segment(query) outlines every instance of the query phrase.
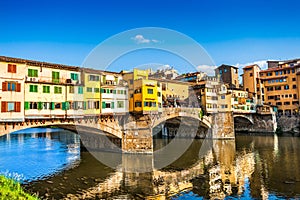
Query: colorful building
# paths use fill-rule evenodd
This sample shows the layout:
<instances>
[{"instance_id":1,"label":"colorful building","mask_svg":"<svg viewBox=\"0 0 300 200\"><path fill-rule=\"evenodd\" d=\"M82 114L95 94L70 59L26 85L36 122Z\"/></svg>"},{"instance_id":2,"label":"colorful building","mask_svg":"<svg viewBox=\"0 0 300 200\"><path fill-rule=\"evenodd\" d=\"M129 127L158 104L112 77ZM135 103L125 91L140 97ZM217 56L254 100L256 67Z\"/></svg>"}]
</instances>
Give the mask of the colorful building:
<instances>
[{"instance_id":1,"label":"colorful building","mask_svg":"<svg viewBox=\"0 0 300 200\"><path fill-rule=\"evenodd\" d=\"M129 91L128 89L129 97L129 111L132 112L137 112L145 114L153 113L157 113L159 111L159 107L161 107L162 98L160 93L161 89L159 89L160 85L156 80L148 80L148 77L149 71L147 70L134 69L133 72L123 72L123 77L126 82L127 80Z\"/></svg>"},{"instance_id":2,"label":"colorful building","mask_svg":"<svg viewBox=\"0 0 300 200\"><path fill-rule=\"evenodd\" d=\"M85 68L83 69L84 79L84 86L83 90L84 102L84 115L87 116L96 116L100 115L101 111L100 86L100 79L102 71L91 69Z\"/></svg>"},{"instance_id":3,"label":"colorful building","mask_svg":"<svg viewBox=\"0 0 300 200\"><path fill-rule=\"evenodd\" d=\"M82 93L80 93L81 84L80 75L80 67L74 67L49 63L37 62L26 62L25 85L24 89L25 93L25 101L24 106L26 119L36 119L59 118L65 118L82 117L82 108L83 110L82 101Z\"/></svg>"},{"instance_id":4,"label":"colorful building","mask_svg":"<svg viewBox=\"0 0 300 200\"><path fill-rule=\"evenodd\" d=\"M7 121L22 122L24 121L24 83L25 77L26 63L22 62L18 59L0 56L0 83L1 91L0 95L1 109L0 121L3 122Z\"/></svg>"},{"instance_id":5,"label":"colorful building","mask_svg":"<svg viewBox=\"0 0 300 200\"><path fill-rule=\"evenodd\" d=\"M128 112L129 107L128 98L128 90L127 83L123 80L122 75L118 73L108 72L102 72L101 79L100 99L101 101L101 114L123 114L127 112Z\"/></svg>"},{"instance_id":6,"label":"colorful building","mask_svg":"<svg viewBox=\"0 0 300 200\"><path fill-rule=\"evenodd\" d=\"M259 66L255 65L247 66L243 68L244 72L243 76L243 80L244 90L249 91L249 97L255 97L256 103L260 105L266 104L277 108L279 115L295 115L299 113L299 97L300 91L299 87L300 81L299 74L300 76L300 59L293 59L295 60L279 61L268 61L268 69L264 70L260 70Z\"/></svg>"}]
</instances>

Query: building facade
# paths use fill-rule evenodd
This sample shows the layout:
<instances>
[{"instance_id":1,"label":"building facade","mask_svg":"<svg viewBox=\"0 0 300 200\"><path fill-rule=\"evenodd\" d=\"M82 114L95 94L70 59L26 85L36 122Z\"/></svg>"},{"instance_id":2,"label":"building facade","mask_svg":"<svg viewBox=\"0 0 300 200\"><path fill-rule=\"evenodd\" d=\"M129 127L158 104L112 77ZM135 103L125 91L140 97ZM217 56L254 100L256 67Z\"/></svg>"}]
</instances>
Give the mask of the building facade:
<instances>
[{"instance_id":1,"label":"building facade","mask_svg":"<svg viewBox=\"0 0 300 200\"><path fill-rule=\"evenodd\" d=\"M1 114L0 121L4 122L7 121L24 122L24 86L25 78L26 64L23 62L19 63L17 59L0 56L0 83L1 91L0 95L1 109Z\"/></svg>"},{"instance_id":2,"label":"building facade","mask_svg":"<svg viewBox=\"0 0 300 200\"><path fill-rule=\"evenodd\" d=\"M224 64L215 69L215 72L218 77L219 74L221 82L228 85L228 88L239 88L239 81L238 68L234 66L228 65L224 65Z\"/></svg>"}]
</instances>

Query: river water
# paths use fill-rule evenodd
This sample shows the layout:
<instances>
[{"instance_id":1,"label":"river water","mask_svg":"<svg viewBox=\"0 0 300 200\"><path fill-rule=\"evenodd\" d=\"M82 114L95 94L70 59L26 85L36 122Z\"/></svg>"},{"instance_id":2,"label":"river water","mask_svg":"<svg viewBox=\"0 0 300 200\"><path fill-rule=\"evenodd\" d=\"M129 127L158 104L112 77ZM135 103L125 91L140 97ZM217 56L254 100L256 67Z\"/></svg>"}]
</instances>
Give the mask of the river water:
<instances>
[{"instance_id":1,"label":"river water","mask_svg":"<svg viewBox=\"0 0 300 200\"><path fill-rule=\"evenodd\" d=\"M41 199L152 199L253 199L300 199L300 137L259 136L237 136L235 140L204 140L196 139L182 156L171 164L161 169L156 168L155 157L153 163L153 171L144 173L134 172L123 172L119 170L130 162L122 156L117 170L106 166L100 162L90 153L86 151L81 152L79 136L71 132L59 129L29 129L22 132L14 133L0 137L0 173L21 181L26 190L32 193L37 193ZM155 150L169 143L170 139L154 139ZM201 151L202 147L208 142L212 147ZM136 165L132 159L129 164ZM187 142L183 138L182 143Z\"/></svg>"}]
</instances>

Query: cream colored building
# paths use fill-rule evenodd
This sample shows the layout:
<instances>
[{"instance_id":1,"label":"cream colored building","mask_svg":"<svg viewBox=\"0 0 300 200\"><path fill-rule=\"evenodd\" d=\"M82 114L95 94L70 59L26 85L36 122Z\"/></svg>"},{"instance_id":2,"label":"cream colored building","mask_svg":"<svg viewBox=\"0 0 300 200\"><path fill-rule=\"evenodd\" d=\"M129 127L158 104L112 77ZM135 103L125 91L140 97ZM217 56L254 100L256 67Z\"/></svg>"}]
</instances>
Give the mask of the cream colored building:
<instances>
[{"instance_id":1,"label":"cream colored building","mask_svg":"<svg viewBox=\"0 0 300 200\"><path fill-rule=\"evenodd\" d=\"M11 121L20 122L24 122L24 84L26 65L24 61L19 59L12 58L0 56L0 84L1 90L0 97L1 107L0 118L0 122Z\"/></svg>"},{"instance_id":2,"label":"cream colored building","mask_svg":"<svg viewBox=\"0 0 300 200\"><path fill-rule=\"evenodd\" d=\"M29 62L26 64L25 79L25 85L24 89L25 93L25 100L24 104L25 112L25 116L27 119L48 118L65 118L82 117L83 112L83 98L81 82L81 75L79 67L73 67L62 65L39 62Z\"/></svg>"}]
</instances>

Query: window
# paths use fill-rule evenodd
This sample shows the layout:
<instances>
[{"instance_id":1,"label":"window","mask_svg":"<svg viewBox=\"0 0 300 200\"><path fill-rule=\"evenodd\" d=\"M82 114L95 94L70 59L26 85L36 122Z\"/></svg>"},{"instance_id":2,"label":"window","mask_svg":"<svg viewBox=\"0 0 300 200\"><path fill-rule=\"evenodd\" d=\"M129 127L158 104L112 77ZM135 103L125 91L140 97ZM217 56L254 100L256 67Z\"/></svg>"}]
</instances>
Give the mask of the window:
<instances>
[{"instance_id":1,"label":"window","mask_svg":"<svg viewBox=\"0 0 300 200\"><path fill-rule=\"evenodd\" d=\"M8 64L8 72L11 73L16 73L16 65L14 64Z\"/></svg>"},{"instance_id":2,"label":"window","mask_svg":"<svg viewBox=\"0 0 300 200\"><path fill-rule=\"evenodd\" d=\"M101 92L100 91L100 89L98 88L94 88L94 92L97 93Z\"/></svg>"},{"instance_id":3,"label":"window","mask_svg":"<svg viewBox=\"0 0 300 200\"><path fill-rule=\"evenodd\" d=\"M295 69L292 69L292 73L295 73Z\"/></svg>"},{"instance_id":4,"label":"window","mask_svg":"<svg viewBox=\"0 0 300 200\"><path fill-rule=\"evenodd\" d=\"M225 95L223 95L222 94L221 99L225 99Z\"/></svg>"},{"instance_id":5,"label":"window","mask_svg":"<svg viewBox=\"0 0 300 200\"><path fill-rule=\"evenodd\" d=\"M158 91L157 96L160 97L161 95L160 91L159 93Z\"/></svg>"},{"instance_id":6,"label":"window","mask_svg":"<svg viewBox=\"0 0 300 200\"><path fill-rule=\"evenodd\" d=\"M227 71L226 67L224 70L224 73L228 72Z\"/></svg>"},{"instance_id":7,"label":"window","mask_svg":"<svg viewBox=\"0 0 300 200\"><path fill-rule=\"evenodd\" d=\"M8 82L3 82L2 85L2 91L13 91L20 92L21 90L21 84L16 82L11 82L12 81Z\"/></svg>"},{"instance_id":8,"label":"window","mask_svg":"<svg viewBox=\"0 0 300 200\"><path fill-rule=\"evenodd\" d=\"M124 101L117 101L117 108L124 108Z\"/></svg>"},{"instance_id":9,"label":"window","mask_svg":"<svg viewBox=\"0 0 300 200\"><path fill-rule=\"evenodd\" d=\"M276 105L282 105L282 102L276 102Z\"/></svg>"},{"instance_id":10,"label":"window","mask_svg":"<svg viewBox=\"0 0 300 200\"><path fill-rule=\"evenodd\" d=\"M281 90L281 86L275 86L275 90Z\"/></svg>"},{"instance_id":11,"label":"window","mask_svg":"<svg viewBox=\"0 0 300 200\"><path fill-rule=\"evenodd\" d=\"M219 73L222 74L222 70L220 68Z\"/></svg>"},{"instance_id":12,"label":"window","mask_svg":"<svg viewBox=\"0 0 300 200\"><path fill-rule=\"evenodd\" d=\"M95 75L89 75L89 81L99 81L100 79L100 77Z\"/></svg>"},{"instance_id":13,"label":"window","mask_svg":"<svg viewBox=\"0 0 300 200\"><path fill-rule=\"evenodd\" d=\"M62 92L62 87L59 87L55 86L54 89L54 94L61 94Z\"/></svg>"},{"instance_id":14,"label":"window","mask_svg":"<svg viewBox=\"0 0 300 200\"><path fill-rule=\"evenodd\" d=\"M253 73L250 73L250 77L254 76L253 75Z\"/></svg>"},{"instance_id":15,"label":"window","mask_svg":"<svg viewBox=\"0 0 300 200\"><path fill-rule=\"evenodd\" d=\"M20 112L21 110L21 102L10 102L2 101L1 104L1 112Z\"/></svg>"},{"instance_id":16,"label":"window","mask_svg":"<svg viewBox=\"0 0 300 200\"><path fill-rule=\"evenodd\" d=\"M73 94L75 91L74 86L69 86L69 93Z\"/></svg>"},{"instance_id":17,"label":"window","mask_svg":"<svg viewBox=\"0 0 300 200\"><path fill-rule=\"evenodd\" d=\"M78 79L78 74L74 73L71 73L71 79L77 81Z\"/></svg>"},{"instance_id":18,"label":"window","mask_svg":"<svg viewBox=\"0 0 300 200\"><path fill-rule=\"evenodd\" d=\"M297 94L293 94L293 98L296 99L297 99Z\"/></svg>"},{"instance_id":19,"label":"window","mask_svg":"<svg viewBox=\"0 0 300 200\"><path fill-rule=\"evenodd\" d=\"M37 102L30 102L29 105L29 109L37 109L38 107L38 106Z\"/></svg>"},{"instance_id":20,"label":"window","mask_svg":"<svg viewBox=\"0 0 300 200\"><path fill-rule=\"evenodd\" d=\"M292 78L292 81L296 81L296 78Z\"/></svg>"},{"instance_id":21,"label":"window","mask_svg":"<svg viewBox=\"0 0 300 200\"><path fill-rule=\"evenodd\" d=\"M141 102L135 102L135 107L141 107L142 106Z\"/></svg>"},{"instance_id":22,"label":"window","mask_svg":"<svg viewBox=\"0 0 300 200\"><path fill-rule=\"evenodd\" d=\"M50 86L43 86L43 93L50 93Z\"/></svg>"},{"instance_id":23,"label":"window","mask_svg":"<svg viewBox=\"0 0 300 200\"><path fill-rule=\"evenodd\" d=\"M86 92L92 92L92 88L91 87L87 87L86 90Z\"/></svg>"},{"instance_id":24,"label":"window","mask_svg":"<svg viewBox=\"0 0 300 200\"><path fill-rule=\"evenodd\" d=\"M133 80L130 80L130 84L133 84Z\"/></svg>"},{"instance_id":25,"label":"window","mask_svg":"<svg viewBox=\"0 0 300 200\"><path fill-rule=\"evenodd\" d=\"M290 105L290 102L284 102L284 105Z\"/></svg>"},{"instance_id":26,"label":"window","mask_svg":"<svg viewBox=\"0 0 300 200\"><path fill-rule=\"evenodd\" d=\"M36 69L28 69L28 77L38 77L38 70Z\"/></svg>"},{"instance_id":27,"label":"window","mask_svg":"<svg viewBox=\"0 0 300 200\"><path fill-rule=\"evenodd\" d=\"M147 89L147 93L149 94L153 94L153 89Z\"/></svg>"},{"instance_id":28,"label":"window","mask_svg":"<svg viewBox=\"0 0 300 200\"><path fill-rule=\"evenodd\" d=\"M52 71L52 82L55 83L59 83L60 73L58 72Z\"/></svg>"},{"instance_id":29,"label":"window","mask_svg":"<svg viewBox=\"0 0 300 200\"><path fill-rule=\"evenodd\" d=\"M78 94L83 94L83 87L79 86L81 87L78 87Z\"/></svg>"},{"instance_id":30,"label":"window","mask_svg":"<svg viewBox=\"0 0 300 200\"><path fill-rule=\"evenodd\" d=\"M289 88L289 85L285 85L284 88L286 90L290 89Z\"/></svg>"},{"instance_id":31,"label":"window","mask_svg":"<svg viewBox=\"0 0 300 200\"><path fill-rule=\"evenodd\" d=\"M54 103L55 110L56 109L61 109L61 103Z\"/></svg>"},{"instance_id":32,"label":"window","mask_svg":"<svg viewBox=\"0 0 300 200\"><path fill-rule=\"evenodd\" d=\"M293 89L296 89L298 87L295 85L293 85Z\"/></svg>"},{"instance_id":33,"label":"window","mask_svg":"<svg viewBox=\"0 0 300 200\"><path fill-rule=\"evenodd\" d=\"M29 88L29 92L38 92L38 85L30 85Z\"/></svg>"}]
</instances>

